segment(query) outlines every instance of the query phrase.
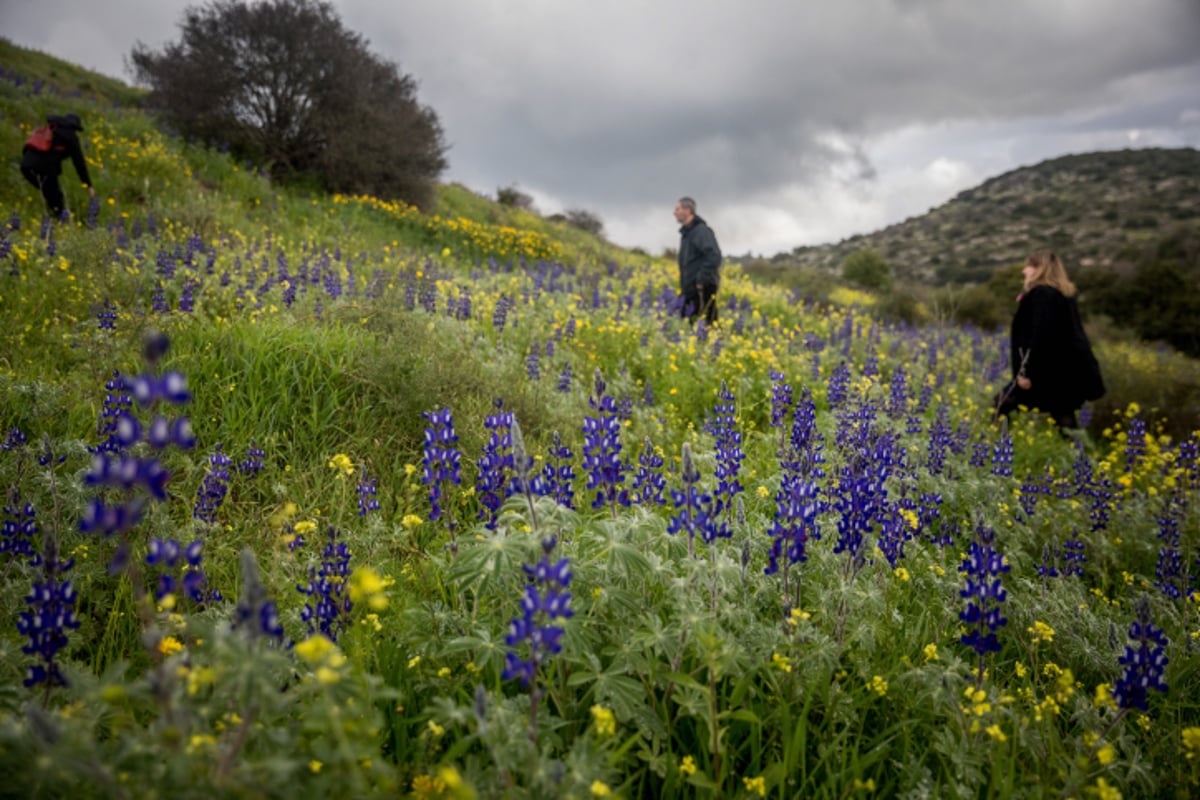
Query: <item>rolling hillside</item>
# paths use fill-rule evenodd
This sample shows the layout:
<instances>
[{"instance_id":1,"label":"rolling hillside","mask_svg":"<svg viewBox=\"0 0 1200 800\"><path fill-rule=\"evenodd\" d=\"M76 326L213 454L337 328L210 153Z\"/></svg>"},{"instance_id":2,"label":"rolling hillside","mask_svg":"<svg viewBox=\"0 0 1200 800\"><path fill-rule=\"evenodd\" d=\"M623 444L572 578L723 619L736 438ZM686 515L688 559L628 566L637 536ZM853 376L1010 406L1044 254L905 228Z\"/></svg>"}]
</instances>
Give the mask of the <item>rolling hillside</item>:
<instances>
[{"instance_id":1,"label":"rolling hillside","mask_svg":"<svg viewBox=\"0 0 1200 800\"><path fill-rule=\"evenodd\" d=\"M1019 262L1032 248L1053 247L1073 266L1119 266L1180 228L1200 231L1200 151L1188 148L1109 151L1063 156L997 176L922 215L869 234L851 237L835 244L799 248L776 256L772 262L828 271L836 270L849 253L869 247L884 255L900 279L922 282L959 283L986 280L995 269Z\"/></svg>"}]
</instances>

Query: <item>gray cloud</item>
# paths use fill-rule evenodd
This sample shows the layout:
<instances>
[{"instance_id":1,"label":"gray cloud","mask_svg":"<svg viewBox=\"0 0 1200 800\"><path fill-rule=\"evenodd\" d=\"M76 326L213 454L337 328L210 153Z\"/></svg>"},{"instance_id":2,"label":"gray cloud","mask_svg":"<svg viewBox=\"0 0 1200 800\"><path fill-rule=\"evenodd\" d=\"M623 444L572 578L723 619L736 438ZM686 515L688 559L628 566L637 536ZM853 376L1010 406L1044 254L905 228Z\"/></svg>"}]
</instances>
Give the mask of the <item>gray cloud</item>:
<instances>
[{"instance_id":1,"label":"gray cloud","mask_svg":"<svg viewBox=\"0 0 1200 800\"><path fill-rule=\"evenodd\" d=\"M728 250L767 252L837 238L895 222L998 172L1077 148L1200 144L1200 7L1192 0L1080 0L971 3L952 0L873 0L799 3L659 0L588 3L553 0L344 0L335 3L347 25L370 38L373 49L419 79L422 98L440 114L451 146L449 177L485 193L516 182L546 206L586 207L602 214L614 239L657 249L675 237L669 208L680 193L697 195ZM173 38L183 3L148 0L42 0L3 12L2 27L14 40L114 75L137 38L155 47Z\"/></svg>"}]
</instances>

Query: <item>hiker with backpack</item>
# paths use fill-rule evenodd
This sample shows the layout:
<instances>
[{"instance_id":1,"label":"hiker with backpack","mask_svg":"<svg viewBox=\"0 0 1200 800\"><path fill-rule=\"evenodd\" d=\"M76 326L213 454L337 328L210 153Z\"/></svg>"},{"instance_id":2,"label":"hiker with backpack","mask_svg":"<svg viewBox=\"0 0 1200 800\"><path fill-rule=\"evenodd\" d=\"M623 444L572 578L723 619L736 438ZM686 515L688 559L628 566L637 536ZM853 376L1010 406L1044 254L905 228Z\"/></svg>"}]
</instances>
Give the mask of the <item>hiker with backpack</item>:
<instances>
[{"instance_id":1,"label":"hiker with backpack","mask_svg":"<svg viewBox=\"0 0 1200 800\"><path fill-rule=\"evenodd\" d=\"M81 181L91 197L95 197L78 135L84 129L80 119L74 112L59 116L52 115L47 118L47 124L34 130L25 142L21 164L21 172L27 181L41 191L51 217L55 219L62 218L64 211L64 196L58 180L64 159L70 158Z\"/></svg>"}]
</instances>

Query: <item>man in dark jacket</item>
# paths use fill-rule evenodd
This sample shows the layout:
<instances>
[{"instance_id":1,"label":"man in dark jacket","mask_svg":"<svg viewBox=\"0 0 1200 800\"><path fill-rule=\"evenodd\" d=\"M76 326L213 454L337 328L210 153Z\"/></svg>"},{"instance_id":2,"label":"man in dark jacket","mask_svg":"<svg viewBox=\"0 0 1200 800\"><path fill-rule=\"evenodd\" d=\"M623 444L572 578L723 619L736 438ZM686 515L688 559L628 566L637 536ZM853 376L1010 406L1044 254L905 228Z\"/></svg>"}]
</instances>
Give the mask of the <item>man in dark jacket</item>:
<instances>
[{"instance_id":1,"label":"man in dark jacket","mask_svg":"<svg viewBox=\"0 0 1200 800\"><path fill-rule=\"evenodd\" d=\"M717 308L715 296L719 286L719 271L722 261L722 255L715 236L703 219L696 215L696 203L691 197L683 197L677 203L674 210L675 219L680 223L681 239L678 256L681 289L684 300L682 315L692 320L702 311L708 324L714 324L717 320Z\"/></svg>"},{"instance_id":2,"label":"man in dark jacket","mask_svg":"<svg viewBox=\"0 0 1200 800\"><path fill-rule=\"evenodd\" d=\"M55 219L62 218L64 207L64 197L58 179L62 171L62 163L65 159L70 158L82 183L92 197L96 195L90 180L78 135L83 129L80 118L72 113L59 116L49 116L46 121L53 131L52 145L49 151L40 151L26 145L23 150L21 173L29 183L41 190L50 214Z\"/></svg>"}]
</instances>

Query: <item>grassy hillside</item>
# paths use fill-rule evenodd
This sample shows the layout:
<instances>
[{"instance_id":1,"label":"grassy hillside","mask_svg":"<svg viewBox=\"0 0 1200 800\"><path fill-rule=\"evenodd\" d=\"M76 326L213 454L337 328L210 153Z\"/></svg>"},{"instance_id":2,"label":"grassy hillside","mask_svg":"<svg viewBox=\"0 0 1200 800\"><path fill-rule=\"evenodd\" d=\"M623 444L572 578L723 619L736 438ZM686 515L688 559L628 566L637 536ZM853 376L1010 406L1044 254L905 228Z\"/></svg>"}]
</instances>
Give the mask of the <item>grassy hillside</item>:
<instances>
[{"instance_id":1,"label":"grassy hillside","mask_svg":"<svg viewBox=\"0 0 1200 800\"><path fill-rule=\"evenodd\" d=\"M810 299L726 273L716 329L679 320L673 267L493 203L461 187L444 187L435 216L377 198L329 196L271 184L254 165L164 134L134 104L136 93L45 57L0 44L0 150L15 155L31 123L67 107L82 115L99 201L94 207L68 171L71 222L52 224L11 160L0 178L0 696L0 793L24 797L541 797L1184 797L1200 783L1200 442L1196 363L1125 341L1098 348L1111 393L1091 410L1092 428L1064 437L1037 413L997 424L987 410L1007 371L1004 337L972 329L891 324L874 316L875 297L835 285Z\"/></svg>"},{"instance_id":2,"label":"grassy hillside","mask_svg":"<svg viewBox=\"0 0 1200 800\"><path fill-rule=\"evenodd\" d=\"M1200 238L1200 151L1193 149L1145 149L1067 155L997 176L926 213L870 234L854 236L835 244L798 248L773 260L799 269L837 270L850 253L868 247L884 255L901 280L944 283L986 280L995 270L1020 262L1034 249L1053 248L1071 268L1101 267L1132 263L1162 240L1186 230Z\"/></svg>"}]
</instances>

